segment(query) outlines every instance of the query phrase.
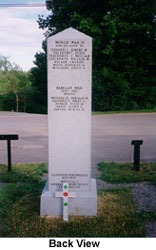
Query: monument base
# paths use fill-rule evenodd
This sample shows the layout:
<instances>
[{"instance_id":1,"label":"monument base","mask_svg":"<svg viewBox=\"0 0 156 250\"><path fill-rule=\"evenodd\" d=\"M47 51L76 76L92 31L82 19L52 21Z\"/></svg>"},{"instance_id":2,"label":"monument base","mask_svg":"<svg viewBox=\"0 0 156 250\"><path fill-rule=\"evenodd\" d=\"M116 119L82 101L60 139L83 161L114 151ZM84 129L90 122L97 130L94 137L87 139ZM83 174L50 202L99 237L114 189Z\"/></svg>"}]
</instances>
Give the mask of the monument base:
<instances>
[{"instance_id":1,"label":"monument base","mask_svg":"<svg viewBox=\"0 0 156 250\"><path fill-rule=\"evenodd\" d=\"M96 181L95 179L91 179L91 187L90 191L86 192L76 192L74 198L69 198L69 216L73 215L80 216L96 216L97 214L97 196ZM46 183L42 193L41 198L40 215L43 216L49 216L47 217L62 216L63 214L63 202L62 198L59 198L55 197L55 193L48 190L48 183Z\"/></svg>"}]
</instances>

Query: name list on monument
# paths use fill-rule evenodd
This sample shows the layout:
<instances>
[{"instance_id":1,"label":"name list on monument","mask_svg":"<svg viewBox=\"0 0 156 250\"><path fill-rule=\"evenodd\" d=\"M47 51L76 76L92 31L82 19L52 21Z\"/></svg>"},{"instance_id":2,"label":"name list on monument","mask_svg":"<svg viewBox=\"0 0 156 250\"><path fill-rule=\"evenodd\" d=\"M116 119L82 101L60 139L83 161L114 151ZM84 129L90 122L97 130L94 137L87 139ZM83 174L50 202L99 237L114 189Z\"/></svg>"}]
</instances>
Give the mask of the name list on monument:
<instances>
[{"instance_id":1,"label":"name list on monument","mask_svg":"<svg viewBox=\"0 0 156 250\"><path fill-rule=\"evenodd\" d=\"M64 41L59 40L54 42L56 43L54 44L55 48L51 48L49 55L49 60L53 61L52 62L52 69L57 70L77 70L84 69L85 71L85 62L88 60L90 60L90 56L88 53L87 47L86 46L85 41L74 40L70 40Z\"/></svg>"},{"instance_id":2,"label":"name list on monument","mask_svg":"<svg viewBox=\"0 0 156 250\"><path fill-rule=\"evenodd\" d=\"M52 70L56 70L85 70L86 68L86 62L90 60L90 55L86 46L86 42L84 40L78 41L80 40L73 40L67 41L56 40L58 41L54 41L53 47L54 45L55 47L50 49L49 56L49 60L53 63L51 64ZM51 97L52 106L54 111L85 111L86 103L88 100L88 96L84 96L83 93L83 87L81 83L77 83L77 85L73 86L72 83L68 83L64 86L59 86L61 85L56 86L55 91L56 95Z\"/></svg>"}]
</instances>

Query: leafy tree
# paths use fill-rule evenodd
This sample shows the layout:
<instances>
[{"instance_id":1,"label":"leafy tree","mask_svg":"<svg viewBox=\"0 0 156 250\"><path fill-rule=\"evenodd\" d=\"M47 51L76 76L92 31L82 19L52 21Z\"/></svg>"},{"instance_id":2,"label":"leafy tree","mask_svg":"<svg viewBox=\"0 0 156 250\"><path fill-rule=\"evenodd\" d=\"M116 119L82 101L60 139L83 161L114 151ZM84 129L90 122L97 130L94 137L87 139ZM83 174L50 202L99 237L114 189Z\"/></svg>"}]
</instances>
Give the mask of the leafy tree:
<instances>
[{"instance_id":1,"label":"leafy tree","mask_svg":"<svg viewBox=\"0 0 156 250\"><path fill-rule=\"evenodd\" d=\"M16 102L14 101L12 105L11 110L15 108L14 103L16 103L16 110L18 113L19 109L19 99L22 98L24 106L24 113L26 110L26 96L32 91L31 88L31 83L29 79L30 78L29 73L25 72L24 72L16 65L15 64L13 65L7 60L9 59L3 56L0 56L0 86L1 104L1 108L6 109L5 104L5 103L9 102L9 98L10 96L12 101L12 94L14 94L14 100L16 100Z\"/></svg>"},{"instance_id":2,"label":"leafy tree","mask_svg":"<svg viewBox=\"0 0 156 250\"><path fill-rule=\"evenodd\" d=\"M127 109L154 108L156 105L156 64L155 60L156 56L156 5L155 0L105 0L101 1L93 0L53 0L47 2L47 7L51 12L47 18L40 16L38 21L39 27L46 30L45 34L47 37L63 30L71 26L93 37L93 110L116 110ZM42 56L44 67L45 64L46 52ZM39 55L36 55L36 63L39 58ZM40 69L43 68L38 64Z\"/></svg>"}]
</instances>

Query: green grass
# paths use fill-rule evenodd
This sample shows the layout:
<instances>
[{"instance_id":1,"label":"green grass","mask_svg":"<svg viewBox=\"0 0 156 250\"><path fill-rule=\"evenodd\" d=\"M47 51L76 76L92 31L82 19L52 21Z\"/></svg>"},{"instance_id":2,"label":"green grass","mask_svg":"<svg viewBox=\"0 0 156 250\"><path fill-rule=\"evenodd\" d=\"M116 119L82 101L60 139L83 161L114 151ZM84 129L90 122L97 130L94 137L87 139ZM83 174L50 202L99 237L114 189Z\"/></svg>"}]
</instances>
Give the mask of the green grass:
<instances>
[{"instance_id":1,"label":"green grass","mask_svg":"<svg viewBox=\"0 0 156 250\"><path fill-rule=\"evenodd\" d=\"M103 111L97 111L91 113L94 115L100 115L109 114L113 114L128 113L151 113L156 112L156 108L154 109L149 109L135 110L120 111L105 111L101 112Z\"/></svg>"},{"instance_id":2,"label":"green grass","mask_svg":"<svg viewBox=\"0 0 156 250\"><path fill-rule=\"evenodd\" d=\"M40 217L40 201L41 193L45 183L41 178L44 173L47 172L47 168L46 164L16 164L12 166L12 171L8 173L6 165L0 165L0 181L11 182L11 183L5 184L0 190L0 237L145 237L144 224L146 219L155 220L155 213L137 213L136 206L133 201L130 188L115 189L98 192L98 213L96 217L81 217L71 216L68 222L64 222L61 217L50 219ZM107 165L111 170L110 166L115 169L116 164L112 163ZM118 170L118 176L121 172L121 166ZM153 164L153 172L155 166ZM109 170L106 171L108 174Z\"/></svg>"},{"instance_id":3,"label":"green grass","mask_svg":"<svg viewBox=\"0 0 156 250\"><path fill-rule=\"evenodd\" d=\"M39 163L41 164L15 164L12 166L12 170L9 172L7 166L3 164L0 164L0 180L1 182L12 183L18 183L16 182L24 183L28 183L26 182L33 183L40 182L42 174L47 172L47 164L43 163Z\"/></svg>"},{"instance_id":4,"label":"green grass","mask_svg":"<svg viewBox=\"0 0 156 250\"><path fill-rule=\"evenodd\" d=\"M98 197L98 213L97 217L70 217L69 222L63 222L62 218L58 218L48 219L39 217L40 199L40 195L43 185L41 184L25 184L18 186L15 184L7 184L0 190L0 236L3 237L144 237L145 235L141 217L137 214L136 209L131 197L131 190L129 189L112 190L99 192Z\"/></svg>"},{"instance_id":5,"label":"green grass","mask_svg":"<svg viewBox=\"0 0 156 250\"><path fill-rule=\"evenodd\" d=\"M150 211L151 212L144 211L143 210L140 214L141 219L145 221L150 221L151 222L156 221L156 212Z\"/></svg>"},{"instance_id":6,"label":"green grass","mask_svg":"<svg viewBox=\"0 0 156 250\"><path fill-rule=\"evenodd\" d=\"M154 186L156 183L156 163L141 163L140 167L140 171L134 171L133 168L133 164L129 163L120 164L114 163L105 163L103 162L98 164L99 168L99 169L101 172L101 179L108 182L109 183L115 184L120 183L131 183L147 181L153 182Z\"/></svg>"}]
</instances>

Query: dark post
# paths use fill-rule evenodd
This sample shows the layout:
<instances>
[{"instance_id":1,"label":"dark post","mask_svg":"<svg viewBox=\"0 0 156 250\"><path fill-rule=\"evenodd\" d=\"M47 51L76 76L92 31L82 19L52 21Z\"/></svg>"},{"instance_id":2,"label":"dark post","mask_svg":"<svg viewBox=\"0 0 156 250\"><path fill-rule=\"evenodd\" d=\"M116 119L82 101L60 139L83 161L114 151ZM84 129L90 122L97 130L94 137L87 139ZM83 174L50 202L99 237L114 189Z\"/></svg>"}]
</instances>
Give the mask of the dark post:
<instances>
[{"instance_id":1,"label":"dark post","mask_svg":"<svg viewBox=\"0 0 156 250\"><path fill-rule=\"evenodd\" d=\"M8 154L8 171L11 171L11 141L9 140L7 140L7 144Z\"/></svg>"},{"instance_id":2,"label":"dark post","mask_svg":"<svg viewBox=\"0 0 156 250\"><path fill-rule=\"evenodd\" d=\"M131 143L131 145L134 145L134 169L135 171L139 171L140 169L140 145L144 144L143 143L143 140L133 140Z\"/></svg>"},{"instance_id":3,"label":"dark post","mask_svg":"<svg viewBox=\"0 0 156 250\"><path fill-rule=\"evenodd\" d=\"M8 171L11 171L11 140L18 140L18 135L14 134L13 135L9 134L10 135L0 135L0 140L7 140L7 144L8 156Z\"/></svg>"}]
</instances>

